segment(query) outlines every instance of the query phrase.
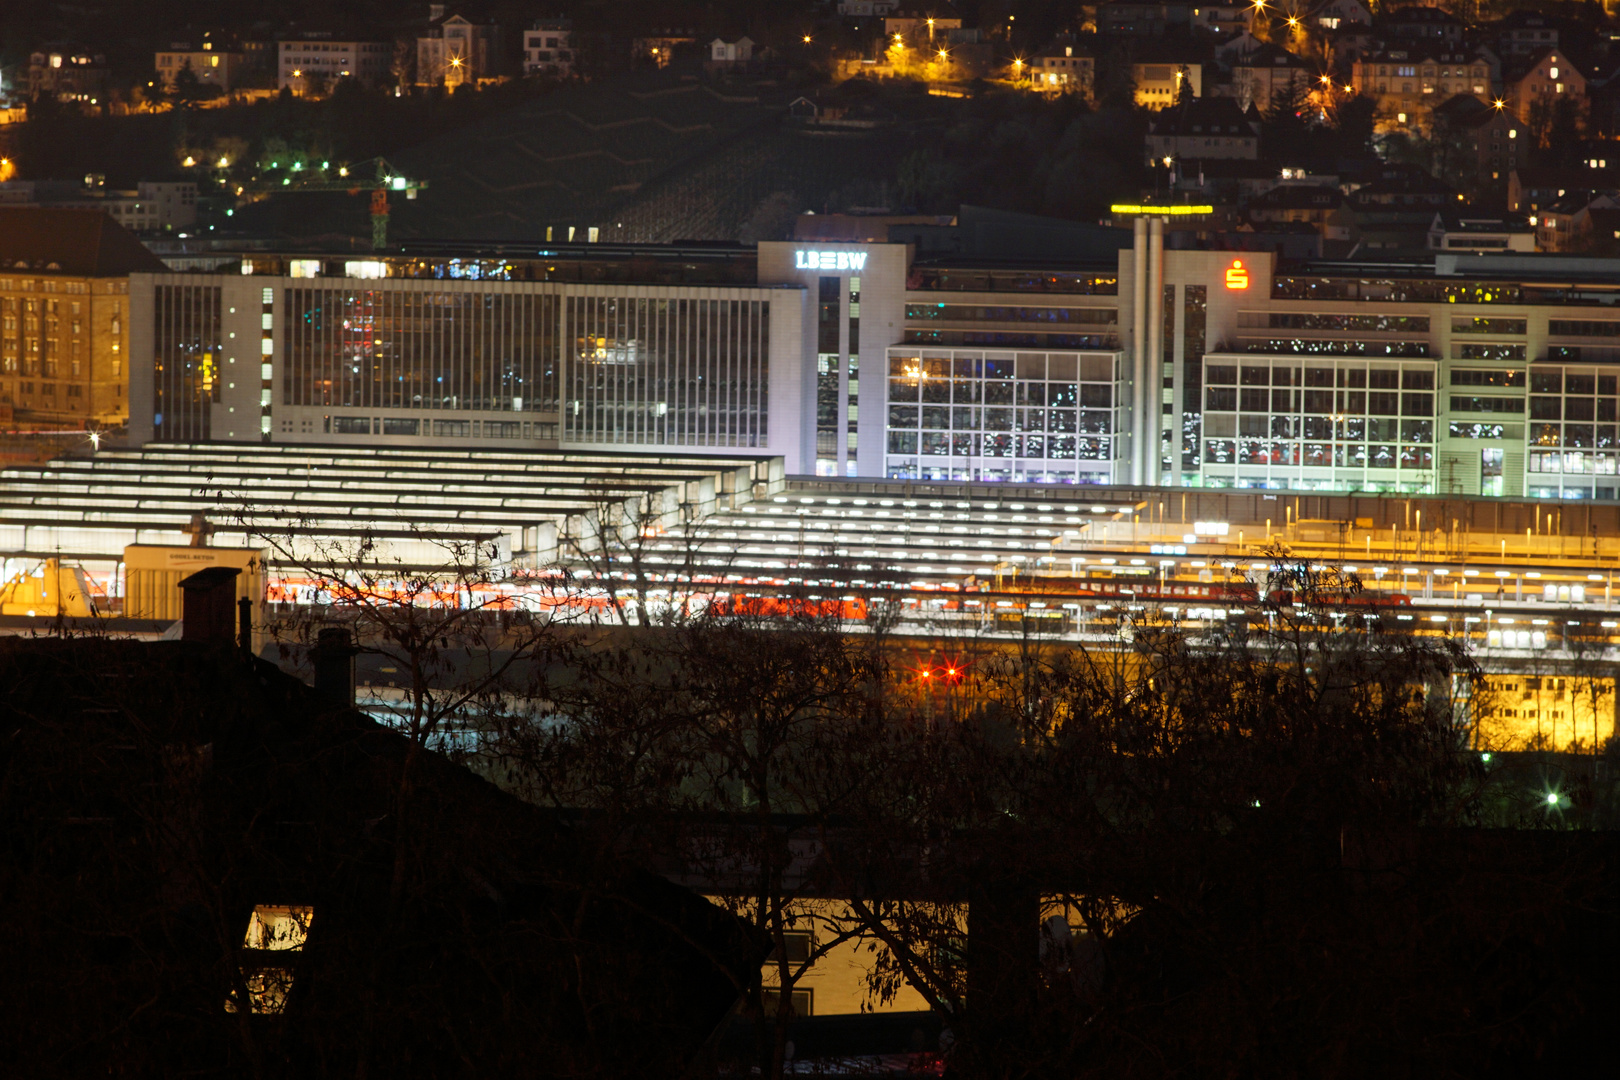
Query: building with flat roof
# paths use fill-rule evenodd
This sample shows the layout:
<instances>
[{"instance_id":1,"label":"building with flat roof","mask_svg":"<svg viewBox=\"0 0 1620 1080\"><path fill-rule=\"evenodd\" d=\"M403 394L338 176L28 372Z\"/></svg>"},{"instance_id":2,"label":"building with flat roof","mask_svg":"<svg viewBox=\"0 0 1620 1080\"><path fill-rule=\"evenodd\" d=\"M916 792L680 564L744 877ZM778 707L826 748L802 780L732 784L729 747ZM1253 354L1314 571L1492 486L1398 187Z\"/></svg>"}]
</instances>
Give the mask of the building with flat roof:
<instances>
[{"instance_id":1,"label":"building with flat roof","mask_svg":"<svg viewBox=\"0 0 1620 1080\"><path fill-rule=\"evenodd\" d=\"M196 224L197 217L197 184L190 180L140 181L135 189L108 189L101 185L101 176L92 173L83 185L67 181L29 180L0 182L0 206L27 206L47 208L104 211L123 227L136 232L168 232Z\"/></svg>"},{"instance_id":2,"label":"building with flat roof","mask_svg":"<svg viewBox=\"0 0 1620 1080\"><path fill-rule=\"evenodd\" d=\"M786 474L924 480L1615 498L1620 467L1614 363L1620 362L1620 274L1608 260L1447 249L1387 258L1288 261L1266 251L1177 250L1145 209L1141 231L1077 257L1015 257L968 241L931 255L910 244L787 240L748 247L583 244L349 258L251 255L237 272L132 276L132 433L137 440L745 454L782 457Z\"/></svg>"},{"instance_id":3,"label":"building with flat roof","mask_svg":"<svg viewBox=\"0 0 1620 1080\"><path fill-rule=\"evenodd\" d=\"M338 80L354 78L367 85L387 85L394 73L394 44L388 41L366 40L337 40L328 35L311 33L278 41L279 62L276 71L277 89L290 89L297 94L322 94L330 91Z\"/></svg>"}]
</instances>

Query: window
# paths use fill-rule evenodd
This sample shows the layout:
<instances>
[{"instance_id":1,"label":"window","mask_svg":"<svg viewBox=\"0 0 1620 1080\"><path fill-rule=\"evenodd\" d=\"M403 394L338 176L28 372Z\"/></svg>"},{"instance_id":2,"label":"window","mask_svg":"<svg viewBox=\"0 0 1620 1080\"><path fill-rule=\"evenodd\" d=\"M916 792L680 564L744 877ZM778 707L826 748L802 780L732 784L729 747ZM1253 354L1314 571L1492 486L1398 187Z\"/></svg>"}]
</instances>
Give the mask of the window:
<instances>
[{"instance_id":1,"label":"window","mask_svg":"<svg viewBox=\"0 0 1620 1080\"><path fill-rule=\"evenodd\" d=\"M812 1003L813 992L807 989L803 990L795 989L790 993L790 1007L792 1016L807 1017L813 1015ZM775 989L763 989L761 993L762 1006L766 1016L776 1016L780 1010L781 998L780 991Z\"/></svg>"},{"instance_id":2,"label":"window","mask_svg":"<svg viewBox=\"0 0 1620 1080\"><path fill-rule=\"evenodd\" d=\"M242 946L244 962L240 968L241 986L232 988L225 1001L225 1011L234 1013L242 1008L241 998L245 991L248 1011L255 1014L279 1014L284 1011L296 970L289 962L304 948L313 919L313 907L302 906L258 905L251 914Z\"/></svg>"},{"instance_id":3,"label":"window","mask_svg":"<svg viewBox=\"0 0 1620 1080\"><path fill-rule=\"evenodd\" d=\"M783 951L787 962L791 965L800 965L809 961L813 948L812 934L807 931L785 931L783 935ZM777 959L774 948L772 954L767 963L773 966Z\"/></svg>"}]
</instances>

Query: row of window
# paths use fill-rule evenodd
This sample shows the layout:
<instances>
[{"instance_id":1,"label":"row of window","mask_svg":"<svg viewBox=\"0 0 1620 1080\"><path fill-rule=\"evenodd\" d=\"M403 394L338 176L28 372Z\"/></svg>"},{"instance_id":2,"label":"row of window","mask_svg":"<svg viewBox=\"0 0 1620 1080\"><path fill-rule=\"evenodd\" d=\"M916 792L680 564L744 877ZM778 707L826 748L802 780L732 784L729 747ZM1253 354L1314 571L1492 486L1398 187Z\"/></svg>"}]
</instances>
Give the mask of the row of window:
<instances>
[{"instance_id":1,"label":"row of window","mask_svg":"<svg viewBox=\"0 0 1620 1080\"><path fill-rule=\"evenodd\" d=\"M1098 437L1070 435L1030 434L996 434L915 432L890 432L886 443L890 454L920 454L941 457L961 457L1016 458L1066 460L1111 460L1112 439L1106 436Z\"/></svg>"},{"instance_id":2,"label":"row of window","mask_svg":"<svg viewBox=\"0 0 1620 1080\"><path fill-rule=\"evenodd\" d=\"M1273 386L1338 387L1386 389L1431 390L1436 386L1433 369L1363 368L1355 366L1298 368L1285 365L1231 365L1210 363L1204 369L1204 383L1214 385Z\"/></svg>"},{"instance_id":3,"label":"row of window","mask_svg":"<svg viewBox=\"0 0 1620 1080\"><path fill-rule=\"evenodd\" d=\"M524 439L530 438L553 439L557 437L557 424L512 421L444 420L423 420L416 418L375 418L363 416L328 416L323 424L326 433L367 435L374 434L407 436L430 435L434 437Z\"/></svg>"},{"instance_id":4,"label":"row of window","mask_svg":"<svg viewBox=\"0 0 1620 1080\"><path fill-rule=\"evenodd\" d=\"M970 305L935 303L907 303L904 316L909 320L941 321L1033 322L1067 324L1117 324L1119 312L1116 308L1035 307Z\"/></svg>"},{"instance_id":5,"label":"row of window","mask_svg":"<svg viewBox=\"0 0 1620 1080\"><path fill-rule=\"evenodd\" d=\"M1299 439L1348 442L1391 442L1428 443L1433 441L1434 422L1427 419L1403 419L1354 416L1329 417L1321 416L1210 415L1203 418L1203 433L1209 437L1267 437L1275 439Z\"/></svg>"},{"instance_id":6,"label":"row of window","mask_svg":"<svg viewBox=\"0 0 1620 1080\"><path fill-rule=\"evenodd\" d=\"M1204 445L1204 462L1212 464L1396 469L1433 469L1433 447L1417 445L1365 444L1288 443L1263 440L1242 440L1208 439Z\"/></svg>"},{"instance_id":7,"label":"row of window","mask_svg":"<svg viewBox=\"0 0 1620 1080\"><path fill-rule=\"evenodd\" d=\"M972 431L1040 431L1109 434L1113 426L1113 412L1107 406L1076 411L1071 400L1060 408L982 408L970 406L922 406L891 404L888 411L888 426L890 430L910 429Z\"/></svg>"},{"instance_id":8,"label":"row of window","mask_svg":"<svg viewBox=\"0 0 1620 1080\"><path fill-rule=\"evenodd\" d=\"M1430 417L1434 415L1434 395L1430 393L1399 393L1391 391L1313 391L1275 390L1210 386L1205 391L1205 411L1255 413L1272 412L1393 416L1401 415Z\"/></svg>"}]
</instances>

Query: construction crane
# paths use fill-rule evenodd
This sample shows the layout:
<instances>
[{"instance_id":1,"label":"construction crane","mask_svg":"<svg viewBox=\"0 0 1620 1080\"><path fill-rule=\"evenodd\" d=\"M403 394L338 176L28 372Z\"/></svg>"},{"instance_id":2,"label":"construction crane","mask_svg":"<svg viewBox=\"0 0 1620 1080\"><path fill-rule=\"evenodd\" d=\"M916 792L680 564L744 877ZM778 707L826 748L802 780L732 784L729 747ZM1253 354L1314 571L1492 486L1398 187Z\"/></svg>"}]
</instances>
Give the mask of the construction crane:
<instances>
[{"instance_id":1,"label":"construction crane","mask_svg":"<svg viewBox=\"0 0 1620 1080\"><path fill-rule=\"evenodd\" d=\"M408 178L381 156L353 165L341 165L334 170L328 162L322 162L319 168L305 168L301 162L295 162L278 177L262 177L237 185L236 194L241 198L262 197L277 193L345 192L356 196L369 187L373 250L386 248L390 193L403 192L408 200L415 200L418 191L428 187L428 181ZM275 162L269 168L280 172ZM365 179L368 172L372 173L371 179Z\"/></svg>"}]
</instances>

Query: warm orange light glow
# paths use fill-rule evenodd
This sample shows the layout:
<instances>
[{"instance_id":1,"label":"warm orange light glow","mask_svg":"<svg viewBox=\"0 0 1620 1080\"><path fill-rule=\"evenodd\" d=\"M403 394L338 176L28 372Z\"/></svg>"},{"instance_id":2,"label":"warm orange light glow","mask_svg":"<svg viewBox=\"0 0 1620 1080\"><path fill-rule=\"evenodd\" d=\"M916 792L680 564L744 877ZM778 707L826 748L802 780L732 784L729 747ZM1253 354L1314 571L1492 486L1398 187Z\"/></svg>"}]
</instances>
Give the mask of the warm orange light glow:
<instances>
[{"instance_id":1,"label":"warm orange light glow","mask_svg":"<svg viewBox=\"0 0 1620 1080\"><path fill-rule=\"evenodd\" d=\"M1229 290L1248 290L1250 283L1248 270L1244 265L1241 259L1236 259L1226 271L1225 276L1225 287Z\"/></svg>"}]
</instances>

